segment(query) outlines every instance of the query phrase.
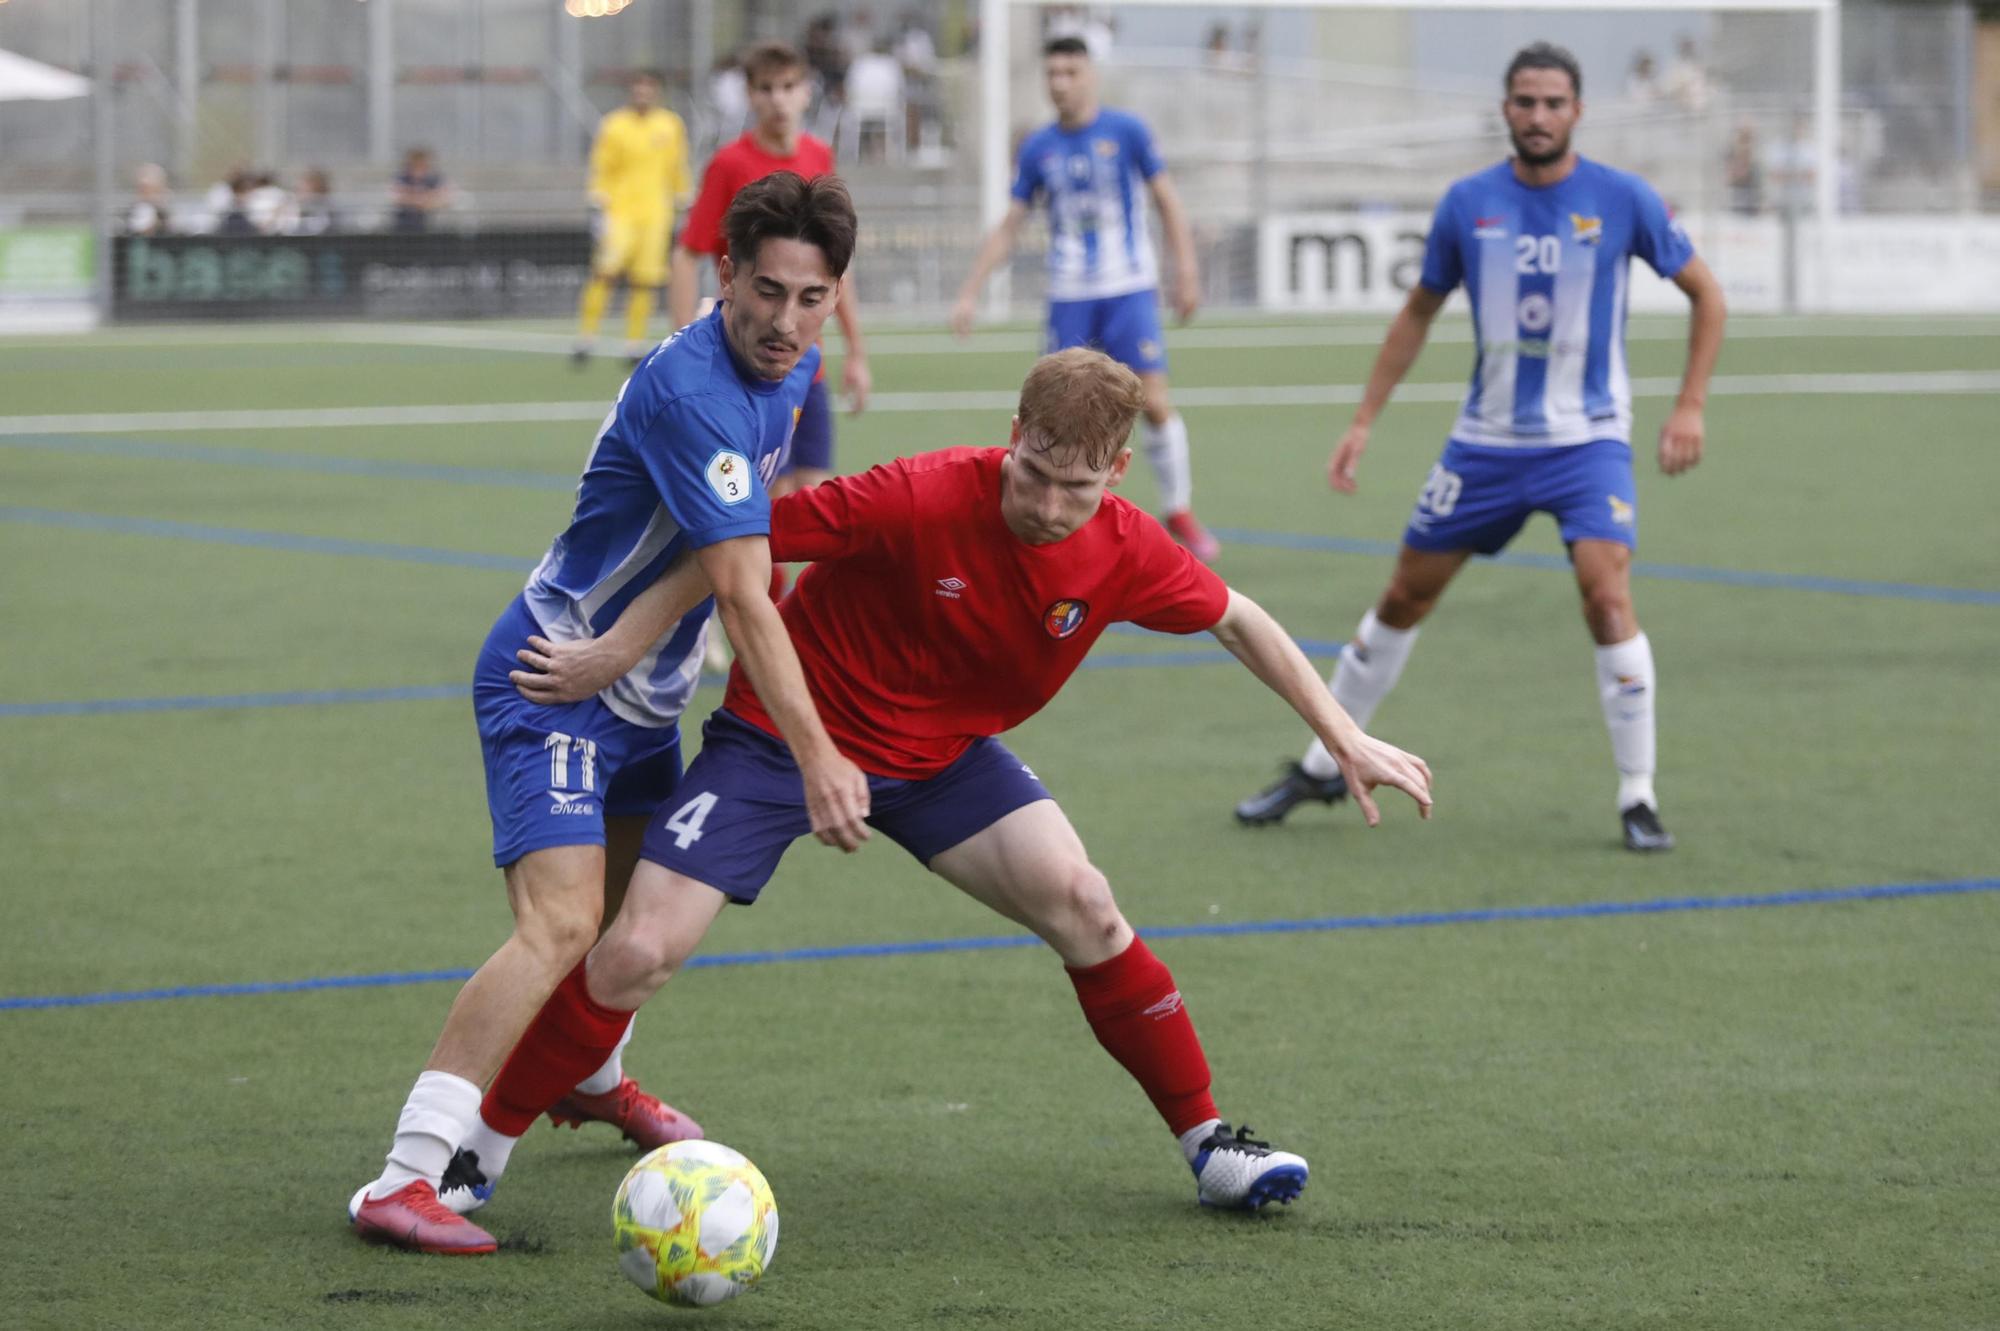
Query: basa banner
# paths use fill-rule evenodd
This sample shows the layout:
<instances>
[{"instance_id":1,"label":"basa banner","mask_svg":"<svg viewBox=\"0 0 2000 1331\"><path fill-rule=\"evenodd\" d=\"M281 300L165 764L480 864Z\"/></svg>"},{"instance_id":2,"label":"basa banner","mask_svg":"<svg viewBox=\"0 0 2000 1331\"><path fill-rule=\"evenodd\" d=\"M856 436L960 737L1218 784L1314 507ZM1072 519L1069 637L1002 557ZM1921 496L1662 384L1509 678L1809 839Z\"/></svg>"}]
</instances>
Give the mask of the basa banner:
<instances>
[{"instance_id":1,"label":"basa banner","mask_svg":"<svg viewBox=\"0 0 2000 1331\"><path fill-rule=\"evenodd\" d=\"M113 317L120 319L387 317L460 318L571 313L588 274L591 240L587 230L576 228L415 234L336 234L306 237L220 236L120 237L113 243Z\"/></svg>"}]
</instances>

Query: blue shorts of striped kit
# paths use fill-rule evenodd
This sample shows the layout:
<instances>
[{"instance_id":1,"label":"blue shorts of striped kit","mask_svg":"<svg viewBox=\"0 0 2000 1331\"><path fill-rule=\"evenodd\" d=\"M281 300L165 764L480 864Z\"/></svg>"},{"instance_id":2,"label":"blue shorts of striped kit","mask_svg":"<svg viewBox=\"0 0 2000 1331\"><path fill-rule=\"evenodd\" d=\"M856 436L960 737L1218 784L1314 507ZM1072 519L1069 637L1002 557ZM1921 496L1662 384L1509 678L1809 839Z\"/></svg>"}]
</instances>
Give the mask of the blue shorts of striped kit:
<instances>
[{"instance_id":1,"label":"blue shorts of striped kit","mask_svg":"<svg viewBox=\"0 0 2000 1331\"><path fill-rule=\"evenodd\" d=\"M1168 364L1162 337L1157 290L1149 289L1118 296L1049 303L1045 352L1051 353L1081 345L1096 348L1138 373L1165 372Z\"/></svg>"},{"instance_id":2,"label":"blue shorts of striped kit","mask_svg":"<svg viewBox=\"0 0 2000 1331\"><path fill-rule=\"evenodd\" d=\"M1469 550L1482 554L1496 554L1514 538L1532 514L1543 511L1555 517L1565 545L1586 539L1613 541L1636 548L1637 507L1631 447L1622 441L1600 440L1582 445L1522 448L1469 445L1452 439L1427 478L1403 537L1405 545L1427 553Z\"/></svg>"},{"instance_id":3,"label":"blue shorts of striped kit","mask_svg":"<svg viewBox=\"0 0 2000 1331\"><path fill-rule=\"evenodd\" d=\"M678 725L645 728L615 715L596 697L574 705L544 706L524 699L507 676L520 667L515 655L540 628L519 597L496 622L480 652L474 678L474 703L484 761L495 865L504 867L534 851L559 846L605 844L605 817L649 816L676 791L682 768Z\"/></svg>"},{"instance_id":4,"label":"blue shorts of striped kit","mask_svg":"<svg viewBox=\"0 0 2000 1331\"><path fill-rule=\"evenodd\" d=\"M754 903L791 843L811 831L800 770L784 742L720 709L704 724L702 749L690 765L674 800L662 806L645 833L641 858L715 888L739 904ZM995 738L981 738L945 770L928 779L910 780L868 775L872 813L866 821L925 864L1020 808L1051 796L1033 772Z\"/></svg>"}]
</instances>

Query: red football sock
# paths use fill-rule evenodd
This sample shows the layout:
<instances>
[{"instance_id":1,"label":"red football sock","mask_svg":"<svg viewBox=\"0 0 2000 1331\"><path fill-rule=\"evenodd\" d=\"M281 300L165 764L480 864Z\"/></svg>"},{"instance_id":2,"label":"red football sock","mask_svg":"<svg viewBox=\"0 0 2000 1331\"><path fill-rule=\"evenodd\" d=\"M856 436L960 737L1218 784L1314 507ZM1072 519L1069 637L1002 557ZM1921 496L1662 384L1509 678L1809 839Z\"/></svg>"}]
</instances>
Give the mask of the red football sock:
<instances>
[{"instance_id":1,"label":"red football sock","mask_svg":"<svg viewBox=\"0 0 2000 1331\"><path fill-rule=\"evenodd\" d=\"M602 1066L620 1043L634 1013L605 1007L590 997L585 983L585 963L581 962L556 988L509 1057L481 1104L481 1117L492 1128L512 1138L523 1135L538 1117L562 1099L581 1081Z\"/></svg>"},{"instance_id":2,"label":"red football sock","mask_svg":"<svg viewBox=\"0 0 2000 1331\"><path fill-rule=\"evenodd\" d=\"M1210 1091L1210 1071L1198 1037L1169 969L1137 937L1124 953L1090 968L1067 970L1085 1014L1100 1044L1136 1079L1176 1136L1218 1116Z\"/></svg>"}]
</instances>

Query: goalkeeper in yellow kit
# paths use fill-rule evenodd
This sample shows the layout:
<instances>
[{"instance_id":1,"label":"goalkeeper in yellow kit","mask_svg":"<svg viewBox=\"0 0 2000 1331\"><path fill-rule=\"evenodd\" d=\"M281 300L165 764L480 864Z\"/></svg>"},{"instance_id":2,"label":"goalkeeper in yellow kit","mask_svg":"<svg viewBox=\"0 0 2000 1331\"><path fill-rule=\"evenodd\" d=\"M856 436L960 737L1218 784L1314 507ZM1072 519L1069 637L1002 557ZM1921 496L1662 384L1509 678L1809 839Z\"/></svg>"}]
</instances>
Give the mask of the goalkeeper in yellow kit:
<instances>
[{"instance_id":1,"label":"goalkeeper in yellow kit","mask_svg":"<svg viewBox=\"0 0 2000 1331\"><path fill-rule=\"evenodd\" d=\"M580 301L579 335L571 361L579 367L588 361L614 282L622 277L628 286L626 325L628 357L635 363L648 351L647 324L668 275L668 249L676 207L691 195L693 186L686 129L680 117L660 104L661 83L657 75L642 71L629 82L629 103L603 117L590 156L589 198L599 217L591 274Z\"/></svg>"}]
</instances>

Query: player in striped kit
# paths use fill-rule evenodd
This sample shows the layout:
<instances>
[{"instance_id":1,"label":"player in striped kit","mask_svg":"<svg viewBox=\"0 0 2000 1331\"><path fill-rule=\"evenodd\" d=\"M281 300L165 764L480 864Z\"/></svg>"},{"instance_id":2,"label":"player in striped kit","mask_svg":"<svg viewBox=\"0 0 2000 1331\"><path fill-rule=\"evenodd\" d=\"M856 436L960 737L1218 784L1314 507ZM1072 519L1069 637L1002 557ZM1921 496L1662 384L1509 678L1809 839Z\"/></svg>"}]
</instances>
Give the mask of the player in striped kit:
<instances>
[{"instance_id":1,"label":"player in striped kit","mask_svg":"<svg viewBox=\"0 0 2000 1331\"><path fill-rule=\"evenodd\" d=\"M1579 66L1564 49L1540 42L1519 51L1507 69L1502 107L1514 148L1513 158L1453 184L1437 208L1420 279L1384 340L1359 409L1328 463L1332 488L1350 494L1372 423L1415 360L1447 295L1463 283L1471 303L1478 349L1465 403L1441 457L1421 491L1388 587L1343 651L1330 685L1337 701L1365 727L1402 672L1422 622L1472 553L1496 554L1536 511L1554 515L1573 563L1596 656L1598 690L1618 772L1617 803L1627 849L1664 852L1675 843L1659 820L1655 772L1654 661L1632 606L1629 577L1637 514L1630 439L1632 416L1624 340L1629 262L1637 256L1687 294L1692 308L1688 357L1676 401L1659 434L1661 471L1676 476L1700 462L1704 440L1703 408L1727 318L1721 288L1653 189L1636 176L1581 158L1569 141L1582 109ZM1316 742L1277 782L1236 806L1245 824L1275 823L1303 801L1337 802L1348 793L1337 762Z\"/></svg>"}]
</instances>

